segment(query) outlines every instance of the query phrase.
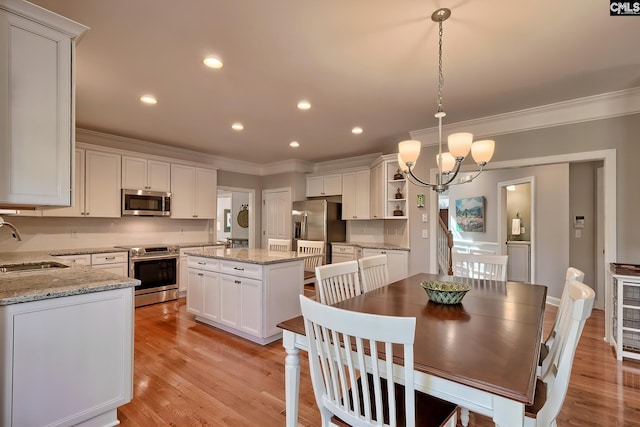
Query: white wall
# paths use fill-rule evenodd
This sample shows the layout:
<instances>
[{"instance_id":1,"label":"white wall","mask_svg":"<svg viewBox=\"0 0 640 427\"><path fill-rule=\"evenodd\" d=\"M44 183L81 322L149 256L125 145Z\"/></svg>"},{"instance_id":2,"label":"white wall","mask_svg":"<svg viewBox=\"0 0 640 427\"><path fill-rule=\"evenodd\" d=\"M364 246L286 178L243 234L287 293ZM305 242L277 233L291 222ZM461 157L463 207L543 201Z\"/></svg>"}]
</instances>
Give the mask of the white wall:
<instances>
[{"instance_id":1,"label":"white wall","mask_svg":"<svg viewBox=\"0 0 640 427\"><path fill-rule=\"evenodd\" d=\"M170 244L212 242L215 235L212 220L183 220L164 218L134 217L118 218L66 218L3 216L5 220L14 224L19 230L23 239L19 242L12 239L8 231L0 228L0 252L21 251L50 251L63 249L98 248L122 245L138 245L164 243Z\"/></svg>"}]
</instances>

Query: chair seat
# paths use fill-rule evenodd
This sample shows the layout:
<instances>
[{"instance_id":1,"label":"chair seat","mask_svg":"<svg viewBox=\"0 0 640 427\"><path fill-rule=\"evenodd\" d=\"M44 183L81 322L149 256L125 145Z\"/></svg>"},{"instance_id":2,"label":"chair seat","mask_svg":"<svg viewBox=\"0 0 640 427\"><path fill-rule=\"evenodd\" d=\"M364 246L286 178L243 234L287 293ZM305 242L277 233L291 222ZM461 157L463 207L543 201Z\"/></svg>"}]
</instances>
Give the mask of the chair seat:
<instances>
[{"instance_id":1,"label":"chair seat","mask_svg":"<svg viewBox=\"0 0 640 427\"><path fill-rule=\"evenodd\" d=\"M547 399L547 384L541 380L537 378L534 400L533 404L525 406L525 416L531 418L536 418L538 413L544 405Z\"/></svg>"},{"instance_id":2,"label":"chair seat","mask_svg":"<svg viewBox=\"0 0 640 427\"><path fill-rule=\"evenodd\" d=\"M448 402L415 390L415 405L416 409L415 418L415 425L422 427L438 427L445 426L446 424L456 412L458 406ZM395 386L396 410L396 417L398 426L406 426L404 395L404 386L396 383ZM385 424L389 423L387 391L387 381L382 378L381 385L383 400L383 420ZM368 373L369 381L370 396L372 397L371 406L372 413L375 414L375 403L373 399L373 376ZM364 412L362 387L361 378L357 382L361 405L361 411ZM330 421L338 426L345 427L350 426L335 416ZM352 399L352 392L350 389L349 394L350 401Z\"/></svg>"},{"instance_id":3,"label":"chair seat","mask_svg":"<svg viewBox=\"0 0 640 427\"><path fill-rule=\"evenodd\" d=\"M305 269L304 274L304 280L305 282L310 279L314 279L315 281L315 271L306 271Z\"/></svg>"}]
</instances>

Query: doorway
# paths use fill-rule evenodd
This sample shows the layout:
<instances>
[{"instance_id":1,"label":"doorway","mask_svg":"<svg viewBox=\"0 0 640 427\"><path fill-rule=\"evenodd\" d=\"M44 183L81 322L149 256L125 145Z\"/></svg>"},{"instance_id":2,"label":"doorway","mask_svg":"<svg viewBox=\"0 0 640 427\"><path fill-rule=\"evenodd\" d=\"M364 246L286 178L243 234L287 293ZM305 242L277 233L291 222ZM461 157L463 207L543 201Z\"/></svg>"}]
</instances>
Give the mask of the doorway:
<instances>
[{"instance_id":1,"label":"doorway","mask_svg":"<svg viewBox=\"0 0 640 427\"><path fill-rule=\"evenodd\" d=\"M217 212L215 228L216 230L216 240L226 240L233 243L234 247L247 247L251 248L255 247L255 190L240 188L219 186L217 192Z\"/></svg>"},{"instance_id":2,"label":"doorway","mask_svg":"<svg viewBox=\"0 0 640 427\"><path fill-rule=\"evenodd\" d=\"M266 249L269 238L288 239L292 239L292 192L290 187L287 188L269 189L263 191L262 240L262 247Z\"/></svg>"}]
</instances>

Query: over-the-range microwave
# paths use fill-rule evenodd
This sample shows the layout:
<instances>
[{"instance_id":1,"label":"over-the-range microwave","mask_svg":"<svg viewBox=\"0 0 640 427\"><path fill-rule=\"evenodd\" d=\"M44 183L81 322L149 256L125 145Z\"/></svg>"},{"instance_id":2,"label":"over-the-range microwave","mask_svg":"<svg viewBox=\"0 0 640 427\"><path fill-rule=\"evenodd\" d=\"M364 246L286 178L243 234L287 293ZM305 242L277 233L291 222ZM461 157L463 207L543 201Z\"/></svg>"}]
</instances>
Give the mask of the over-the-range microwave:
<instances>
[{"instance_id":1,"label":"over-the-range microwave","mask_svg":"<svg viewBox=\"0 0 640 427\"><path fill-rule=\"evenodd\" d=\"M122 208L121 212L122 216L170 216L171 212L171 192L161 192L144 190L122 189Z\"/></svg>"}]
</instances>

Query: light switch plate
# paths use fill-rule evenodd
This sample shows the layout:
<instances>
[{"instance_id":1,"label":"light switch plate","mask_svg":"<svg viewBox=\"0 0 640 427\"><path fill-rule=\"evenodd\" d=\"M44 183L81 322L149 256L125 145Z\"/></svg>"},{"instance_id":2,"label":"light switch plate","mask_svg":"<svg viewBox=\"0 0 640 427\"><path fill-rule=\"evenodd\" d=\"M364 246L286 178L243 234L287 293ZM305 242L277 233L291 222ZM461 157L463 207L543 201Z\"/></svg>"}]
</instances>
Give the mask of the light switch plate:
<instances>
[{"instance_id":1,"label":"light switch plate","mask_svg":"<svg viewBox=\"0 0 640 427\"><path fill-rule=\"evenodd\" d=\"M423 213L422 216L422 221L423 223L427 223L428 221L428 215L427 213Z\"/></svg>"},{"instance_id":2,"label":"light switch plate","mask_svg":"<svg viewBox=\"0 0 640 427\"><path fill-rule=\"evenodd\" d=\"M422 238L426 238L425 239L429 237L428 229L423 229L422 232Z\"/></svg>"}]
</instances>

